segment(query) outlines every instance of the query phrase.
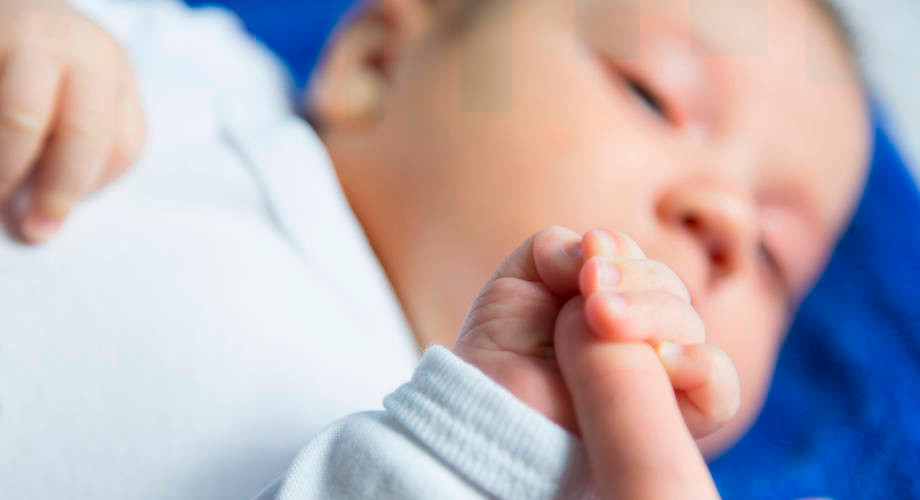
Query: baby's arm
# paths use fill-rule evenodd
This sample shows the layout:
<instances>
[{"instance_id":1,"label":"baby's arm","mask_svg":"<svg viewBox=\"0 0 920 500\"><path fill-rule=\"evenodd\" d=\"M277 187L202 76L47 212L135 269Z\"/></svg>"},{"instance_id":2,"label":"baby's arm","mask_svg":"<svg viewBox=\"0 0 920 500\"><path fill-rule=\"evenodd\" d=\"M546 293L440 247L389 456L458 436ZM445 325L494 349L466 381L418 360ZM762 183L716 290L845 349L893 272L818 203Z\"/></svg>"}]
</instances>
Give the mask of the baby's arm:
<instances>
[{"instance_id":1,"label":"baby's arm","mask_svg":"<svg viewBox=\"0 0 920 500\"><path fill-rule=\"evenodd\" d=\"M474 367L465 363L444 348L434 347L427 351L411 380L385 399L386 412L357 414L334 424L314 439L295 461L285 478L264 493L259 499L426 499L510 498L519 499L582 498L587 484L580 445L574 437L520 401Z\"/></svg>"}]
</instances>

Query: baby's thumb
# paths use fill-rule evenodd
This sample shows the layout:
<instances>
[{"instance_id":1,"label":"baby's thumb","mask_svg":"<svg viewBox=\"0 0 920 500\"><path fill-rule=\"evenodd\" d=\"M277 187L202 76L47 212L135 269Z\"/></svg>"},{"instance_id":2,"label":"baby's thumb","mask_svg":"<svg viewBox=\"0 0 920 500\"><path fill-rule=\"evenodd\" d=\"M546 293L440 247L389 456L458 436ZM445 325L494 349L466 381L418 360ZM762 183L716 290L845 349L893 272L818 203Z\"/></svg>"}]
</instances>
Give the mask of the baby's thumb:
<instances>
[{"instance_id":1,"label":"baby's thumb","mask_svg":"<svg viewBox=\"0 0 920 500\"><path fill-rule=\"evenodd\" d=\"M558 317L555 336L556 357L572 398L577 420L597 489L602 498L654 499L719 498L704 460L684 422L668 377L655 351L646 343L614 343L598 340L585 321L583 297L577 297L566 304Z\"/></svg>"},{"instance_id":2,"label":"baby's thumb","mask_svg":"<svg viewBox=\"0 0 920 500\"><path fill-rule=\"evenodd\" d=\"M578 293L578 278L582 262L580 252L581 236L565 227L553 226L537 233L522 244L504 260L487 284L505 278L511 278L542 283L557 296L569 298Z\"/></svg>"}]
</instances>

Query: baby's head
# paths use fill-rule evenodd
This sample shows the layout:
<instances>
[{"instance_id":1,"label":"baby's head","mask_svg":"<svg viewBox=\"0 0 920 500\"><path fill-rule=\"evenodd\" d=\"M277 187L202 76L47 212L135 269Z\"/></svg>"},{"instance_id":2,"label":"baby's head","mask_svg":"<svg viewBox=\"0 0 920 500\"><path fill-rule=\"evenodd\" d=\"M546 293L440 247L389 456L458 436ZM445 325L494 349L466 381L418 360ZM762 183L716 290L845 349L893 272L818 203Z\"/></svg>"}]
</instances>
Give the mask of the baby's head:
<instances>
[{"instance_id":1,"label":"baby's head","mask_svg":"<svg viewBox=\"0 0 920 500\"><path fill-rule=\"evenodd\" d=\"M606 226L633 236L650 257L670 265L686 283L707 326L710 341L730 353L742 377L744 405L735 424L706 443L711 452L743 432L759 409L790 314L822 269L828 253L847 221L864 179L870 145L867 105L844 36L827 9L814 0L379 0L341 29L313 83L310 105L350 201L386 269L420 341L451 343L473 296L500 259L528 235L548 225L564 225L579 231Z\"/></svg>"}]
</instances>

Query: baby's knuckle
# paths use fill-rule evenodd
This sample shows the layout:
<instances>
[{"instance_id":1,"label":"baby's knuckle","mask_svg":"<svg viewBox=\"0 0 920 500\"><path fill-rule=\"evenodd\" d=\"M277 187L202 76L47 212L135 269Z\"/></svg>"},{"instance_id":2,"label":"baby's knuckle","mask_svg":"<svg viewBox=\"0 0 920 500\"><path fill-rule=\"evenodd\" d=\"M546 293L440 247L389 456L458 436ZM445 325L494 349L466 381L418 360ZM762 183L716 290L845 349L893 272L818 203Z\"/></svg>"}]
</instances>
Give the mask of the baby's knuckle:
<instances>
[{"instance_id":1,"label":"baby's knuckle","mask_svg":"<svg viewBox=\"0 0 920 500\"><path fill-rule=\"evenodd\" d=\"M494 300L505 297L513 296L517 296L528 292L527 282L516 278L508 277L500 277L490 282L486 289L483 291L482 295Z\"/></svg>"}]
</instances>

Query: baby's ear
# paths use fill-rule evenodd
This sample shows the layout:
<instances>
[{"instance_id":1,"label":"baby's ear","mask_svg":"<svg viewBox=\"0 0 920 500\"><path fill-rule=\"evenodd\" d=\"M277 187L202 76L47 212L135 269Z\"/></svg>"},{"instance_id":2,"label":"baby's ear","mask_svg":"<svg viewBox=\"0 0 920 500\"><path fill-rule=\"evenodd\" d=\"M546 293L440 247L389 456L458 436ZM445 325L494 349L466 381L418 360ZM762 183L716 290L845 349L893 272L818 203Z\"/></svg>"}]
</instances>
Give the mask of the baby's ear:
<instances>
[{"instance_id":1,"label":"baby's ear","mask_svg":"<svg viewBox=\"0 0 920 500\"><path fill-rule=\"evenodd\" d=\"M357 127L366 126L379 118L383 110L383 99L389 84L393 66L399 62L412 42L418 40L429 29L432 19L430 0L373 0L363 4L348 16L331 39L310 83L307 96L307 109L310 116L320 128Z\"/></svg>"}]
</instances>

